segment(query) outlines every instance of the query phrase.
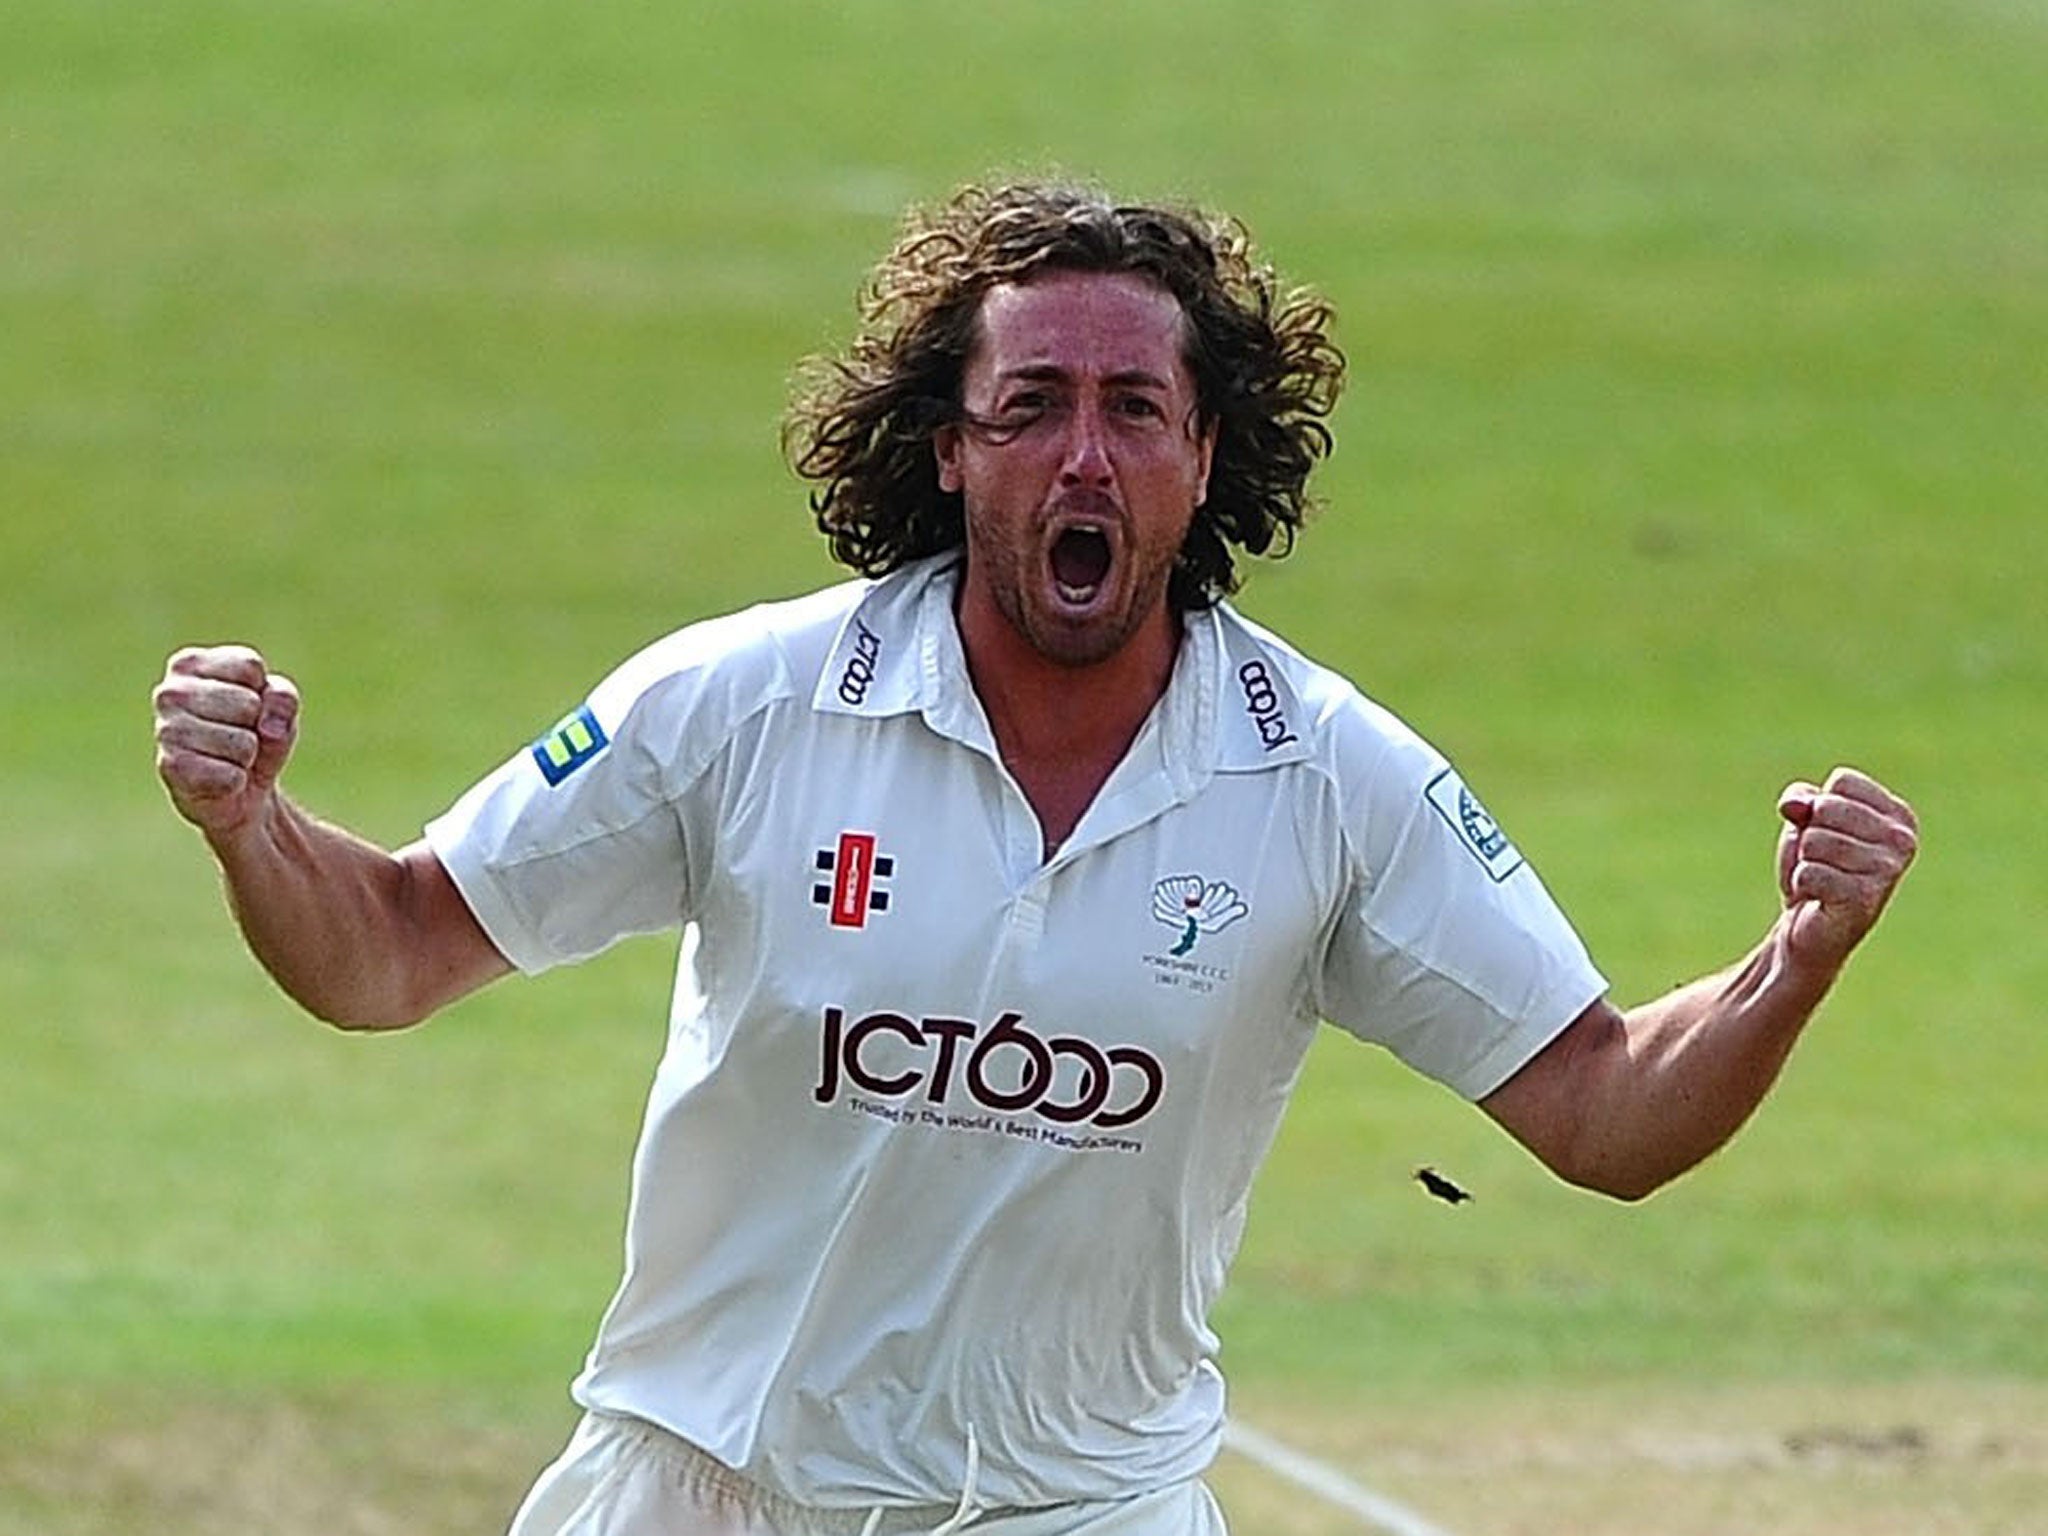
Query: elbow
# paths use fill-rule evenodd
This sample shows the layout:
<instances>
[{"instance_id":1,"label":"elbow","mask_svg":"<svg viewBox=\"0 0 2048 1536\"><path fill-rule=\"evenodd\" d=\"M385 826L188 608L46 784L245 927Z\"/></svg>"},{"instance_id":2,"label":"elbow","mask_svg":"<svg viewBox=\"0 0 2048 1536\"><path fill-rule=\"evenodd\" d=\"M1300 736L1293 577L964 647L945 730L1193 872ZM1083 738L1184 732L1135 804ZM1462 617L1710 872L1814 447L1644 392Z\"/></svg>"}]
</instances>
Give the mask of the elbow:
<instances>
[{"instance_id":1,"label":"elbow","mask_svg":"<svg viewBox=\"0 0 2048 1536\"><path fill-rule=\"evenodd\" d=\"M315 1009L309 1010L318 1021L337 1032L350 1035L370 1035L399 1032L411 1028L424 1021L425 1014L373 1013L354 1014L338 1010L326 1011Z\"/></svg>"},{"instance_id":2,"label":"elbow","mask_svg":"<svg viewBox=\"0 0 2048 1536\"><path fill-rule=\"evenodd\" d=\"M361 969L344 976L327 976L303 988L285 988L296 1001L319 1021L340 1032L355 1034L392 1033L415 1027L511 968L494 949L479 948L466 966L435 962L430 955L383 969Z\"/></svg>"},{"instance_id":3,"label":"elbow","mask_svg":"<svg viewBox=\"0 0 2048 1536\"><path fill-rule=\"evenodd\" d=\"M299 1000L306 1011L320 1023L337 1032L352 1035L368 1035L397 1032L416 1026L429 1016L427 1012L408 1008L373 1008L320 1004Z\"/></svg>"},{"instance_id":4,"label":"elbow","mask_svg":"<svg viewBox=\"0 0 2048 1536\"><path fill-rule=\"evenodd\" d=\"M1587 1157L1562 1157L1549 1162L1550 1170L1564 1182L1576 1188L1626 1204L1639 1204L1676 1178L1685 1169L1637 1159Z\"/></svg>"},{"instance_id":5,"label":"elbow","mask_svg":"<svg viewBox=\"0 0 2048 1536\"><path fill-rule=\"evenodd\" d=\"M1576 1189L1624 1204L1638 1204L1646 1200L1668 1181L1657 1179L1626 1178L1607 1175L1580 1175L1553 1168L1560 1180Z\"/></svg>"},{"instance_id":6,"label":"elbow","mask_svg":"<svg viewBox=\"0 0 2048 1536\"><path fill-rule=\"evenodd\" d=\"M1594 1180L1573 1180L1577 1186L1624 1204L1639 1204L1663 1187L1669 1179L1649 1177L1610 1177Z\"/></svg>"},{"instance_id":7,"label":"elbow","mask_svg":"<svg viewBox=\"0 0 2048 1536\"><path fill-rule=\"evenodd\" d=\"M402 1031L421 1023L434 1012L433 1001L399 992L372 992L359 987L295 987L281 982L288 996L316 1021L341 1034L364 1035Z\"/></svg>"}]
</instances>

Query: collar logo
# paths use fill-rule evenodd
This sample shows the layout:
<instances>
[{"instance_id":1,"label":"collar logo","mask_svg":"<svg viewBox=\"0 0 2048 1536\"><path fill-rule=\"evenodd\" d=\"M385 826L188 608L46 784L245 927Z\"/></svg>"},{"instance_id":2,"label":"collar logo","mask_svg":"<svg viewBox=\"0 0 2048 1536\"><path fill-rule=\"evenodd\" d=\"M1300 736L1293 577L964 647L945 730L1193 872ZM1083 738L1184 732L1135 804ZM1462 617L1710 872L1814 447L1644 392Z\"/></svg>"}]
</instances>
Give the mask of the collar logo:
<instances>
[{"instance_id":1,"label":"collar logo","mask_svg":"<svg viewBox=\"0 0 2048 1536\"><path fill-rule=\"evenodd\" d=\"M856 617L853 622L856 633L851 653L838 682L836 692L842 703L856 708L864 704L875 678L882 647L881 637Z\"/></svg>"},{"instance_id":2,"label":"collar logo","mask_svg":"<svg viewBox=\"0 0 2048 1536\"><path fill-rule=\"evenodd\" d=\"M1243 664L1237 673L1244 696L1246 712L1258 731L1265 752L1269 753L1283 746L1296 743L1299 739L1289 726L1273 676L1264 662L1255 658Z\"/></svg>"},{"instance_id":3,"label":"collar logo","mask_svg":"<svg viewBox=\"0 0 2048 1536\"><path fill-rule=\"evenodd\" d=\"M1218 933L1248 915L1249 908L1232 886L1222 881L1206 881L1199 875L1178 875L1159 880L1152 891L1152 914L1157 921L1177 930L1180 936L1169 953L1176 958L1190 953L1201 935Z\"/></svg>"},{"instance_id":4,"label":"collar logo","mask_svg":"<svg viewBox=\"0 0 2048 1536\"><path fill-rule=\"evenodd\" d=\"M871 833L845 831L840 834L834 847L817 849L813 865L818 873L832 877L813 885L812 903L827 908L828 922L835 928L864 929L870 914L887 912L891 895L882 883L894 877L894 857L877 853L877 838Z\"/></svg>"}]
</instances>

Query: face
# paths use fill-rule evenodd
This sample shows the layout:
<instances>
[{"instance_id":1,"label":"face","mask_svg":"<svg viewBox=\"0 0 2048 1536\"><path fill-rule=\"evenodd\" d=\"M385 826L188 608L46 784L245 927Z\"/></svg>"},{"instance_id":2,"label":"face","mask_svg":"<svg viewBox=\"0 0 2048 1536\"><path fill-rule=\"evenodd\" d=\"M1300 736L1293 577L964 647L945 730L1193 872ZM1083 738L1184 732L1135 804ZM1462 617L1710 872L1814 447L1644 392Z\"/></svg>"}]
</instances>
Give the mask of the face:
<instances>
[{"instance_id":1,"label":"face","mask_svg":"<svg viewBox=\"0 0 2048 1536\"><path fill-rule=\"evenodd\" d=\"M1171 639L1166 585L1193 514L1205 495L1215 435L1198 425L1194 384L1183 359L1184 315L1173 295L1140 274L1061 272L990 290L981 303L978 340L962 379L966 423L942 430L935 441L941 487L964 497L967 555L961 610L963 629L998 618L1041 656L1062 666L1084 666L1107 660L1142 633Z\"/></svg>"}]
</instances>

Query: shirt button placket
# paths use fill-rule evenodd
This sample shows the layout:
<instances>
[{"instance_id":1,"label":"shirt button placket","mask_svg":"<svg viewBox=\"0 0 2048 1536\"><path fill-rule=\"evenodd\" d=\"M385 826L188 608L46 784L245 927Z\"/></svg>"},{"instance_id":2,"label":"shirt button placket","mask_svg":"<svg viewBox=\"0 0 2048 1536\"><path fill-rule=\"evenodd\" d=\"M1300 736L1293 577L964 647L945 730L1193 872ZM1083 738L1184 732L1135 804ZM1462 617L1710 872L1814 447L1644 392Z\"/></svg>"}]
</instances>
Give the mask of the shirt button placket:
<instances>
[{"instance_id":1,"label":"shirt button placket","mask_svg":"<svg viewBox=\"0 0 2048 1536\"><path fill-rule=\"evenodd\" d=\"M1012 902L1008 925L1010 942L1020 950L1036 949L1044 933L1049 881L1042 873L1031 879Z\"/></svg>"}]
</instances>

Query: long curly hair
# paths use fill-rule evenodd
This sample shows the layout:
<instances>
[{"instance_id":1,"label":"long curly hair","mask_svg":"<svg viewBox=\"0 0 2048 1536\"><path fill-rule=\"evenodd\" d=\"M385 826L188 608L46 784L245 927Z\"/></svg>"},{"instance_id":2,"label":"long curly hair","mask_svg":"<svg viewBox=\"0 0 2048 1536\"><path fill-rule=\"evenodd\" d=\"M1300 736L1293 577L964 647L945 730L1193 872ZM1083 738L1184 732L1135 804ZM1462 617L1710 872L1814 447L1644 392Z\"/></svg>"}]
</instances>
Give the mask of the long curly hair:
<instances>
[{"instance_id":1,"label":"long curly hair","mask_svg":"<svg viewBox=\"0 0 2048 1536\"><path fill-rule=\"evenodd\" d=\"M1273 270L1255 258L1247 232L1236 221L1194 209L1119 205L1095 189L1059 183L1023 182L988 188L968 185L936 208L912 210L898 239L861 291L859 330L843 356L808 361L784 423L783 446L796 473L813 483L810 507L837 560L868 576L965 544L963 499L940 488L932 437L942 428L966 420L961 387L986 291L1049 271L1139 273L1157 282L1178 300L1188 321L1185 359L1196 388L1198 425L1217 431L1206 498L1196 512L1170 581L1169 600L1178 611L1206 608L1241 584L1232 549L1285 555L1314 504L1307 490L1308 475L1332 445L1326 422L1342 389L1345 357L1328 336L1333 311L1312 291L1282 286Z\"/></svg>"}]
</instances>

